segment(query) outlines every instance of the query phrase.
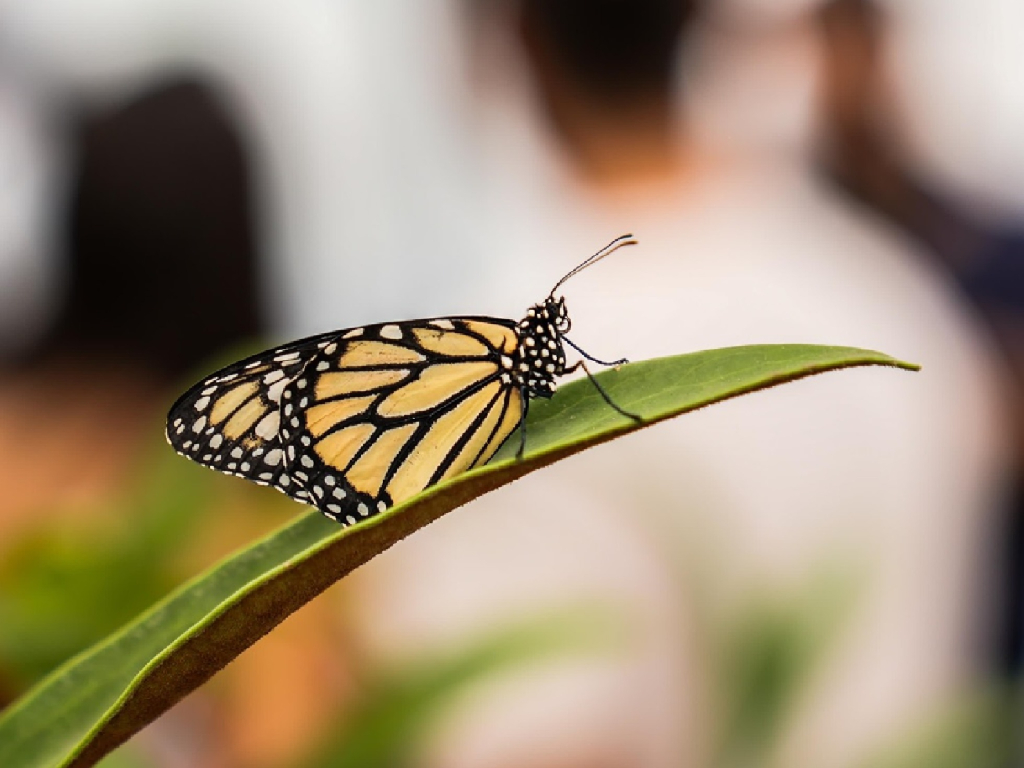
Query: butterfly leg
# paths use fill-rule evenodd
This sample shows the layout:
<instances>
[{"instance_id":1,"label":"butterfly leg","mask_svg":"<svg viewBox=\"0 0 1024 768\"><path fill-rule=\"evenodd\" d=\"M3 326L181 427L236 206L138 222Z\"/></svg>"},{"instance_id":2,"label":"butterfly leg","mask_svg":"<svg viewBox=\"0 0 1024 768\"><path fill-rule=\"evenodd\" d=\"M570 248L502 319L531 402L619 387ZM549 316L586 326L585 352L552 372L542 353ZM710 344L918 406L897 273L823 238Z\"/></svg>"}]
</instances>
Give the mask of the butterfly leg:
<instances>
[{"instance_id":1,"label":"butterfly leg","mask_svg":"<svg viewBox=\"0 0 1024 768\"><path fill-rule=\"evenodd\" d=\"M624 358L614 361L603 361L593 357L573 342L567 337L563 335L561 338L586 359L598 364L611 367L616 367L628 363L628 359Z\"/></svg>"},{"instance_id":2,"label":"butterfly leg","mask_svg":"<svg viewBox=\"0 0 1024 768\"><path fill-rule=\"evenodd\" d=\"M613 401L608 394L589 370L584 360L580 360L566 370L566 374L572 372L579 368L583 369L592 383L606 403L613 409L620 414L637 422L641 422L644 420L640 416L624 410Z\"/></svg>"},{"instance_id":3,"label":"butterfly leg","mask_svg":"<svg viewBox=\"0 0 1024 768\"><path fill-rule=\"evenodd\" d=\"M519 423L520 444L516 454L517 461L522 459L525 451L526 441L526 419L529 409L529 396L526 390L521 390L521 419Z\"/></svg>"}]
</instances>

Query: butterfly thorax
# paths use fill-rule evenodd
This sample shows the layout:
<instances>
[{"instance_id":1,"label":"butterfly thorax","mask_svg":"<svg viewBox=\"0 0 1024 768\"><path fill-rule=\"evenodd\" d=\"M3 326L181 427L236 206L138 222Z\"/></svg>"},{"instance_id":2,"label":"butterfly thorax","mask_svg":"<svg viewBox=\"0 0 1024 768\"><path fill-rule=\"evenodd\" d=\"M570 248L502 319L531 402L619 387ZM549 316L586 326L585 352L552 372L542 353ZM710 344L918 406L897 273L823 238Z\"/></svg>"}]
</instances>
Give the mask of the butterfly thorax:
<instances>
[{"instance_id":1,"label":"butterfly thorax","mask_svg":"<svg viewBox=\"0 0 1024 768\"><path fill-rule=\"evenodd\" d=\"M569 330L570 322L562 298L548 297L545 302L531 307L516 328L519 344L512 358L511 379L531 397L551 397L555 390L555 379L565 373L565 355L561 336Z\"/></svg>"}]
</instances>

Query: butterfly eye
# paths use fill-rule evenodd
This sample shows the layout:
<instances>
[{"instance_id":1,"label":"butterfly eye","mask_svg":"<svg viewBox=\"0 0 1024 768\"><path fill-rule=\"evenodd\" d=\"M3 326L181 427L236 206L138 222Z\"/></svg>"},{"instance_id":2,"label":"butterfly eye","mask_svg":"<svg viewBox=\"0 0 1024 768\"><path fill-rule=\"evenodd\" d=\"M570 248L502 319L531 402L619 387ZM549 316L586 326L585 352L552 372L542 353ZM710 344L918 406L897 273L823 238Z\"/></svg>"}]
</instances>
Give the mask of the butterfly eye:
<instances>
[{"instance_id":1,"label":"butterfly eye","mask_svg":"<svg viewBox=\"0 0 1024 768\"><path fill-rule=\"evenodd\" d=\"M571 320L565 308L564 301L560 301L558 308L558 312L556 324L559 333L564 334L568 332L571 328Z\"/></svg>"},{"instance_id":2,"label":"butterfly eye","mask_svg":"<svg viewBox=\"0 0 1024 768\"><path fill-rule=\"evenodd\" d=\"M552 318L554 326L560 334L567 333L571 327L571 322L568 316L563 296L556 299L550 297L546 303L546 308L550 317Z\"/></svg>"}]
</instances>

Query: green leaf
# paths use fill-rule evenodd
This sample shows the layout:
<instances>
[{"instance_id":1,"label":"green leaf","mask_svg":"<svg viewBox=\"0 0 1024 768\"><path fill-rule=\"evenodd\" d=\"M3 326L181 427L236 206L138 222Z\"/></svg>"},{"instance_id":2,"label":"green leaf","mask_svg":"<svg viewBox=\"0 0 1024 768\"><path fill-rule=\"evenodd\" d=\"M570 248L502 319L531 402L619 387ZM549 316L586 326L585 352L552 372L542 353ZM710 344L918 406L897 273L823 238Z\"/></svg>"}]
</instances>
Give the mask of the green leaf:
<instances>
[{"instance_id":1,"label":"green leaf","mask_svg":"<svg viewBox=\"0 0 1024 768\"><path fill-rule=\"evenodd\" d=\"M432 488L405 503L345 530L314 511L228 558L185 585L118 632L60 667L0 716L0 764L6 768L92 765L205 681L280 622L340 578L411 533L470 500L583 449L711 403L817 373L853 366L883 365L915 370L915 366L867 350L801 345L774 345L728 348L642 362L599 374L600 382L619 405L644 417L639 425L610 409L587 380L566 384L551 401L534 401L527 425L527 454L521 462L514 459L516 434L492 462Z\"/></svg>"}]
</instances>

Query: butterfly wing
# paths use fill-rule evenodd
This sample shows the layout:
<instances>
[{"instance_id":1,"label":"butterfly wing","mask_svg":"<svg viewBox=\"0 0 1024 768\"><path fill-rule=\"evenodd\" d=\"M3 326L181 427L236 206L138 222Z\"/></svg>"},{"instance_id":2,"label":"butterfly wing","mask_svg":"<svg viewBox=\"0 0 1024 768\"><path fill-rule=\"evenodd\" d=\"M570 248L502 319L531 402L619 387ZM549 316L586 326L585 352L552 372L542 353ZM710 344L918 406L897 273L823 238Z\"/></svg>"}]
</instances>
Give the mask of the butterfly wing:
<instances>
[{"instance_id":1,"label":"butterfly wing","mask_svg":"<svg viewBox=\"0 0 1024 768\"><path fill-rule=\"evenodd\" d=\"M521 393L510 377L511 356L518 344L514 322L491 318L471 317L415 321L368 326L306 339L259 355L220 371L192 389L171 409L167 436L178 451L204 465L273 486L300 501L315 505L330 518L349 524L399 503L433 484L488 460L519 423L522 410Z\"/></svg>"},{"instance_id":2,"label":"butterfly wing","mask_svg":"<svg viewBox=\"0 0 1024 768\"><path fill-rule=\"evenodd\" d=\"M306 491L305 501L316 505L329 517L349 524L407 499L427 487L489 459L522 418L520 394L505 371L517 341L513 323L489 318L451 318L366 327L343 334L336 345L328 345L306 372L285 389L281 436L292 476Z\"/></svg>"},{"instance_id":3,"label":"butterfly wing","mask_svg":"<svg viewBox=\"0 0 1024 768\"><path fill-rule=\"evenodd\" d=\"M304 500L295 493L300 490L289 477L280 447L279 430L282 392L338 334L325 334L298 341L260 353L216 372L194 386L173 405L168 414L166 433L168 441L179 453L207 467L273 487L299 500Z\"/></svg>"}]
</instances>

